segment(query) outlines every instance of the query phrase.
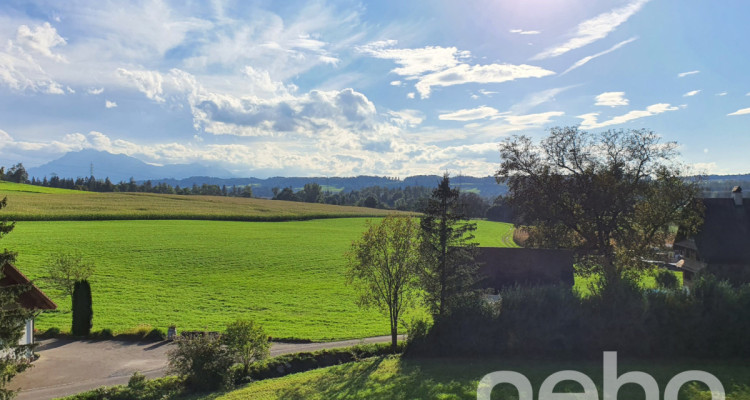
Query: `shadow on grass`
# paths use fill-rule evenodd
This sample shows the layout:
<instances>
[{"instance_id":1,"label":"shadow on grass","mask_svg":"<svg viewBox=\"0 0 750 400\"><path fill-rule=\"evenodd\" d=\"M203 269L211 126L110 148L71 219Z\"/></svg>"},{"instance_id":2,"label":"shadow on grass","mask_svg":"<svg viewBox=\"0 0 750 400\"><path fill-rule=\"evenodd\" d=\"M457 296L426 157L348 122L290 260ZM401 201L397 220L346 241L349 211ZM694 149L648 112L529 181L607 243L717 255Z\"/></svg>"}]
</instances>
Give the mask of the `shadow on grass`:
<instances>
[{"instance_id":1,"label":"shadow on grass","mask_svg":"<svg viewBox=\"0 0 750 400\"><path fill-rule=\"evenodd\" d=\"M447 398L469 398L476 395L469 383L475 379L474 377L453 378L445 375L436 381L433 374L425 374L422 370L424 363L403 360L398 357L387 356L356 363L349 363L332 368L329 373L322 374L316 379L305 381L303 385L298 386L290 385L279 390L275 395L278 399L308 399L312 397L324 399L348 399L357 398L380 399Z\"/></svg>"}]
</instances>

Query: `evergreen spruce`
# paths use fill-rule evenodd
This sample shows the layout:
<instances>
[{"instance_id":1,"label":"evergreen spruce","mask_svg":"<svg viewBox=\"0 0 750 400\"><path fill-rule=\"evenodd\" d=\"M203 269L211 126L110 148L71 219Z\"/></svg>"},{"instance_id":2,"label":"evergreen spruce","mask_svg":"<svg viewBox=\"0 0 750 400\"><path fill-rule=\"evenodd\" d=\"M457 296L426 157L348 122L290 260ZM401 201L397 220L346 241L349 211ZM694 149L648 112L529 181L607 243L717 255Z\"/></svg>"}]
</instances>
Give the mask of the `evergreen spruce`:
<instances>
[{"instance_id":1,"label":"evergreen spruce","mask_svg":"<svg viewBox=\"0 0 750 400\"><path fill-rule=\"evenodd\" d=\"M449 176L445 174L442 180L432 194L421 218L423 267L422 274L422 285L425 292L425 299L436 321L450 312L451 306L474 292L472 287L476 280L477 264L475 260L476 246L472 232L476 230L476 224L468 222L460 197L460 190L451 188Z\"/></svg>"}]
</instances>

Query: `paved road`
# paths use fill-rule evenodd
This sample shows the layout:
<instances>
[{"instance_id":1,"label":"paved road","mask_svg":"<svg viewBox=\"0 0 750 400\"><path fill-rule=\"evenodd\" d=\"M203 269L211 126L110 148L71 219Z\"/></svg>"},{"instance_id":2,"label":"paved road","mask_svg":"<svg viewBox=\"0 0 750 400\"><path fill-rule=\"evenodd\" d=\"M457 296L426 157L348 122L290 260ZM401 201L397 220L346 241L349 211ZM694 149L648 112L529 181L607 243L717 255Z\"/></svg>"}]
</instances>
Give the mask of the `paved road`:
<instances>
[{"instance_id":1,"label":"paved road","mask_svg":"<svg viewBox=\"0 0 750 400\"><path fill-rule=\"evenodd\" d=\"M17 400L43 400L66 396L99 387L126 384L133 373L139 371L149 378L163 377L166 373L167 361L166 353L173 346L168 342L149 343L147 344L117 341L78 341L63 339L42 340L37 350L41 357L34 363L34 367L17 376L11 383L10 388L22 388ZM372 338L334 342L293 344L285 343L273 343L270 352L272 356L334 348L353 346L362 343L378 343L390 341L390 335Z\"/></svg>"}]
</instances>

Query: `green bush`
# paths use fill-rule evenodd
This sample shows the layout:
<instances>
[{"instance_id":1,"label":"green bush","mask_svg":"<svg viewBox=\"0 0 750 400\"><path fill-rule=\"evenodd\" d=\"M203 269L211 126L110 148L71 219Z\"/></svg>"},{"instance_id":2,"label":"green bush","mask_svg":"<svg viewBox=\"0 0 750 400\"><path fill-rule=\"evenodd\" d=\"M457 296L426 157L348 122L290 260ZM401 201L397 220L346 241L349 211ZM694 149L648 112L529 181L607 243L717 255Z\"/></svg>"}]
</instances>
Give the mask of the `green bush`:
<instances>
[{"instance_id":1,"label":"green bush","mask_svg":"<svg viewBox=\"0 0 750 400\"><path fill-rule=\"evenodd\" d=\"M474 355L497 356L551 356L560 357L601 356L601 351L618 351L624 356L669 356L744 357L750 356L750 341L745 340L750 329L750 285L734 286L711 277L704 277L695 282L692 290L682 289L643 290L637 283L624 279L618 283L600 286L585 298L578 297L570 288L556 287L516 287L501 292L501 299L495 310L487 310L488 305L476 304L435 323L427 335L421 335L410 340L405 354L423 356L437 355L456 356Z\"/></svg>"},{"instance_id":2,"label":"green bush","mask_svg":"<svg viewBox=\"0 0 750 400\"><path fill-rule=\"evenodd\" d=\"M183 380L174 376L150 380L141 380L142 374L136 373L131 377L128 386L121 385L117 386L99 388L64 398L64 400L131 400L135 399L144 400L174 400L183 398L186 394L185 385Z\"/></svg>"},{"instance_id":3,"label":"green bush","mask_svg":"<svg viewBox=\"0 0 750 400\"><path fill-rule=\"evenodd\" d=\"M669 270L659 268L654 273L654 277L657 287L664 289L676 289L680 287L680 283L675 273Z\"/></svg>"},{"instance_id":4,"label":"green bush","mask_svg":"<svg viewBox=\"0 0 750 400\"><path fill-rule=\"evenodd\" d=\"M211 391L223 388L229 388L233 386L232 378L229 374L230 368L233 364L233 359L231 354L222 343L220 337L216 335L195 335L188 337L182 337L175 341L176 346L168 352L169 371L185 379L189 387L197 391Z\"/></svg>"},{"instance_id":5,"label":"green bush","mask_svg":"<svg viewBox=\"0 0 750 400\"><path fill-rule=\"evenodd\" d=\"M221 338L222 342L233 358L235 362L242 364L244 376L248 374L250 365L253 360L258 361L265 359L269 354L270 344L268 340L268 336L260 325L253 321L239 320L228 326Z\"/></svg>"}]
</instances>

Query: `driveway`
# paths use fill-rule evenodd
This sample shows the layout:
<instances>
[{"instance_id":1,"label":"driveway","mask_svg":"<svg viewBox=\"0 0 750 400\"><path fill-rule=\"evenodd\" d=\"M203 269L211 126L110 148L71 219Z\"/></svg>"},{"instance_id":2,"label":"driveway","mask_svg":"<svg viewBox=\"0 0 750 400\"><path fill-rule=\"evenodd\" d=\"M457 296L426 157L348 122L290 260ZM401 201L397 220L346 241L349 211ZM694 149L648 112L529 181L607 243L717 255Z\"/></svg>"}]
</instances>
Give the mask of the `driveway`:
<instances>
[{"instance_id":1,"label":"driveway","mask_svg":"<svg viewBox=\"0 0 750 400\"><path fill-rule=\"evenodd\" d=\"M22 389L17 398L21 400L45 400L74 394L103 386L126 384L133 373L139 371L149 378L163 377L167 371L167 352L173 345L169 342L146 343L148 344L117 341L79 341L64 339L49 339L41 341L37 351L41 357L33 363L33 367L12 380L10 387ZM390 341L390 335L371 338L336 342L295 344L289 343L272 343L271 356L286 354L352 346L362 343L381 343Z\"/></svg>"}]
</instances>

